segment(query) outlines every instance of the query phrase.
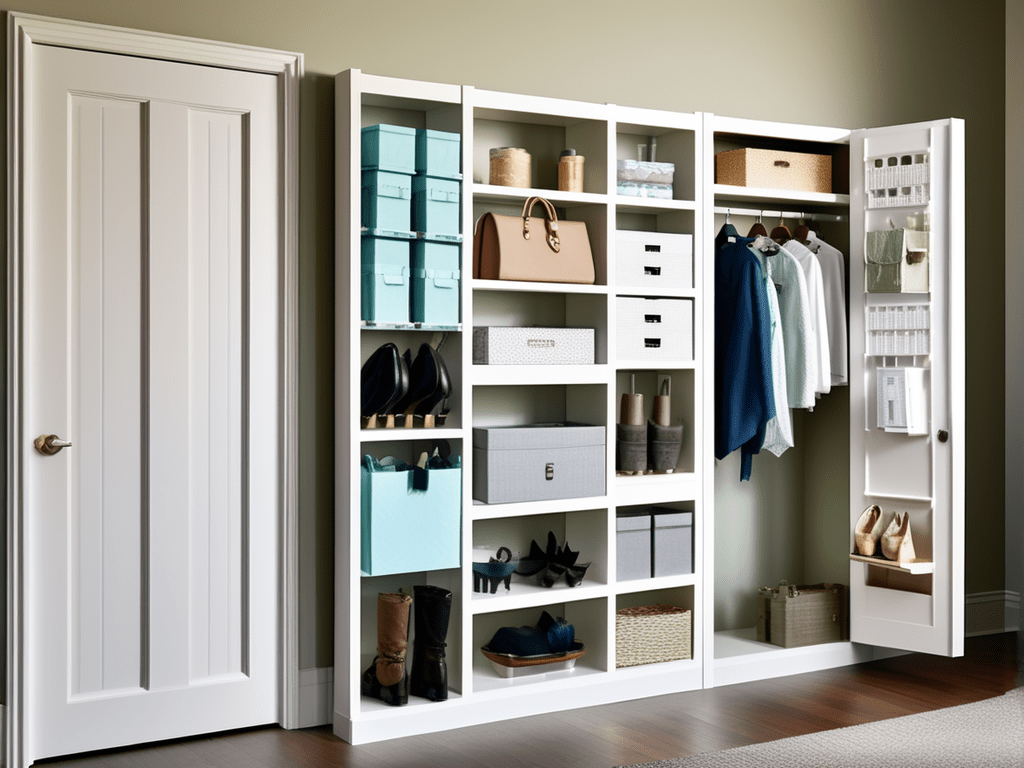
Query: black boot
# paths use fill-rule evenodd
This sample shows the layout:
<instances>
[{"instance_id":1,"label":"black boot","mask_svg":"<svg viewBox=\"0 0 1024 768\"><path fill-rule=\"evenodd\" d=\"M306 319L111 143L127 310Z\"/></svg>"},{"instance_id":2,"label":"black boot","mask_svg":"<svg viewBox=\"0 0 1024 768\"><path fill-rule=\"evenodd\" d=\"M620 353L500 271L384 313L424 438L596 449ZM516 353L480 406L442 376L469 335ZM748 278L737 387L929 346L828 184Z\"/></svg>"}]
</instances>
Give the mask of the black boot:
<instances>
[{"instance_id":1,"label":"black boot","mask_svg":"<svg viewBox=\"0 0 1024 768\"><path fill-rule=\"evenodd\" d=\"M450 618L452 592L439 586L413 586L414 595L415 631L412 667L410 678L410 694L436 701L447 700L448 694L445 642Z\"/></svg>"},{"instance_id":2,"label":"black boot","mask_svg":"<svg viewBox=\"0 0 1024 768\"><path fill-rule=\"evenodd\" d=\"M408 642L409 617L411 597L405 594L381 593L378 597L377 633L378 637L378 654L361 678L361 695L379 699L388 705L400 706L408 703L408 679L405 668L405 660Z\"/></svg>"}]
</instances>

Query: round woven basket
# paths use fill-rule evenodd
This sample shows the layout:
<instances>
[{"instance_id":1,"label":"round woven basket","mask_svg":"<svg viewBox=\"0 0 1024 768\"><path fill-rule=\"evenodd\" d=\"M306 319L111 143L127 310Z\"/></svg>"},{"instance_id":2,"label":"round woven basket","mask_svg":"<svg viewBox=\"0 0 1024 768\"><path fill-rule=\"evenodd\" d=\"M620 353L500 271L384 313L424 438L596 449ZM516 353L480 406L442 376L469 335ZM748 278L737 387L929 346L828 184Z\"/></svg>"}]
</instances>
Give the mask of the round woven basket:
<instances>
[{"instance_id":1,"label":"round woven basket","mask_svg":"<svg viewBox=\"0 0 1024 768\"><path fill-rule=\"evenodd\" d=\"M616 668L691 658L691 611L680 607L661 604L621 609L616 612Z\"/></svg>"},{"instance_id":2,"label":"round woven basket","mask_svg":"<svg viewBox=\"0 0 1024 768\"><path fill-rule=\"evenodd\" d=\"M512 147L490 148L489 157L489 184L496 185L523 188L528 188L530 184L531 166L531 155L523 149Z\"/></svg>"}]
</instances>

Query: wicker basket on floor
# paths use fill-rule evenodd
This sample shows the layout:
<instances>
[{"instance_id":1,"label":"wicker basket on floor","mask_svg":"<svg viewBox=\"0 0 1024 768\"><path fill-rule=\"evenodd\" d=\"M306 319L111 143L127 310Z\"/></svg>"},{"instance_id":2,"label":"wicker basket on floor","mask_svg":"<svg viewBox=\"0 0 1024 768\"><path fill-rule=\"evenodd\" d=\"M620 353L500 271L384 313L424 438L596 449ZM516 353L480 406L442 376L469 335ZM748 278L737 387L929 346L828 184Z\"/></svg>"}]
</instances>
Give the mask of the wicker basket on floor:
<instances>
[{"instance_id":1,"label":"wicker basket on floor","mask_svg":"<svg viewBox=\"0 0 1024 768\"><path fill-rule=\"evenodd\" d=\"M670 605L659 604L621 609L616 612L616 668L691 658L691 638L692 614L690 610Z\"/></svg>"}]
</instances>

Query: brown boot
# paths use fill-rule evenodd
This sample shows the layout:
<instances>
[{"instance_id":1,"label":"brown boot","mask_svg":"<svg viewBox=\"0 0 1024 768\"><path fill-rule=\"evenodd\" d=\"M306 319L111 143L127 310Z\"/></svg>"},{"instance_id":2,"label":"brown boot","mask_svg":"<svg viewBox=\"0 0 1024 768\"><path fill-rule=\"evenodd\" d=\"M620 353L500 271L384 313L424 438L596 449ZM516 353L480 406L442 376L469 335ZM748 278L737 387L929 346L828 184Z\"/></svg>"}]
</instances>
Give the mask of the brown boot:
<instances>
[{"instance_id":1,"label":"brown boot","mask_svg":"<svg viewBox=\"0 0 1024 768\"><path fill-rule=\"evenodd\" d=\"M412 596L402 594L382 593L378 595L377 614L378 654L362 677L361 690L363 695L379 699L388 705L398 706L408 704L408 684L405 666L405 661L408 644L409 619Z\"/></svg>"}]
</instances>

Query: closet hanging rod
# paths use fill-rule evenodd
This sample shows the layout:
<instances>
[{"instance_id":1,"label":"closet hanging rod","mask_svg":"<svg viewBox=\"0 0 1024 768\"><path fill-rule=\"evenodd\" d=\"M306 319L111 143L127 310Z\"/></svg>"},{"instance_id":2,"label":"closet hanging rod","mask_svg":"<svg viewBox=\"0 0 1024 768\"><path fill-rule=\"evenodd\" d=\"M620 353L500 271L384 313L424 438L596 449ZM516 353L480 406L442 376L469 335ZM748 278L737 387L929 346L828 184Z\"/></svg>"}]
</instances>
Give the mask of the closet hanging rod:
<instances>
[{"instance_id":1,"label":"closet hanging rod","mask_svg":"<svg viewBox=\"0 0 1024 768\"><path fill-rule=\"evenodd\" d=\"M765 209L758 209L740 208L728 206L714 206L714 214L726 214L755 217L759 216L771 218L798 219L808 219L829 222L846 222L850 219L846 214L830 214L802 211L784 211Z\"/></svg>"}]
</instances>

